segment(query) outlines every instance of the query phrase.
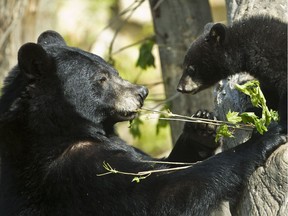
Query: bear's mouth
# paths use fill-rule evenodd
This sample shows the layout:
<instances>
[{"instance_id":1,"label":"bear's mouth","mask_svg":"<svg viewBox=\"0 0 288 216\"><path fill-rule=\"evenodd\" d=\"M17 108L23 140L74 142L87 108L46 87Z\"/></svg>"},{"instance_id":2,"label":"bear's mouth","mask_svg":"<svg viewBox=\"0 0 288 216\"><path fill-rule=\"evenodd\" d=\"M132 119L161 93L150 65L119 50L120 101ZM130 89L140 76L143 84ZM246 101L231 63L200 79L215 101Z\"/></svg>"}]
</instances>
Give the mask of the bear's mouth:
<instances>
[{"instance_id":1,"label":"bear's mouth","mask_svg":"<svg viewBox=\"0 0 288 216\"><path fill-rule=\"evenodd\" d=\"M139 111L134 110L136 111L123 111L117 112L117 116L120 122L121 121L127 121L132 120L137 116L138 112Z\"/></svg>"},{"instance_id":2,"label":"bear's mouth","mask_svg":"<svg viewBox=\"0 0 288 216\"><path fill-rule=\"evenodd\" d=\"M193 95L197 93L210 87L212 85L208 85L198 84L197 85L191 86L184 86L184 89L183 87L179 87L178 85L177 90L178 91L184 94L191 94Z\"/></svg>"},{"instance_id":3,"label":"bear's mouth","mask_svg":"<svg viewBox=\"0 0 288 216\"><path fill-rule=\"evenodd\" d=\"M120 103L116 103L114 107L115 107L112 116L117 117L115 118L119 121L126 121L133 120L137 115L139 111L139 110L143 105L145 97L139 96L138 98L132 97L127 97L124 99L120 98Z\"/></svg>"},{"instance_id":4,"label":"bear's mouth","mask_svg":"<svg viewBox=\"0 0 288 216\"><path fill-rule=\"evenodd\" d=\"M183 74L179 81L177 88L177 91L182 93L189 94L195 94L211 86L212 84L213 83L205 84L198 80L192 79L192 77L186 74Z\"/></svg>"}]
</instances>

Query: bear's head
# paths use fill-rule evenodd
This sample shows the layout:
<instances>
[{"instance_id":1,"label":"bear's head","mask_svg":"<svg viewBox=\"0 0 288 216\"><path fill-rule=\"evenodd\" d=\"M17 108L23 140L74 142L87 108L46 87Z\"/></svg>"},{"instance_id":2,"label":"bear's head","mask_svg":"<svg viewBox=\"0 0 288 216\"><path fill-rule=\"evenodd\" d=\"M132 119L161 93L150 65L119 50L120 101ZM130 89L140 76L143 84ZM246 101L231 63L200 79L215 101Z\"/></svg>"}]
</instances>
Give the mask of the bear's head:
<instances>
[{"instance_id":1,"label":"bear's head","mask_svg":"<svg viewBox=\"0 0 288 216\"><path fill-rule=\"evenodd\" d=\"M220 23L214 24L208 23L204 29L204 33L195 40L190 46L188 50L184 59L183 68L183 73L178 85L177 90L183 93L190 93L194 94L198 92L211 86L223 78L227 75L227 53L225 53L225 46L227 42L226 26Z\"/></svg>"},{"instance_id":2,"label":"bear's head","mask_svg":"<svg viewBox=\"0 0 288 216\"><path fill-rule=\"evenodd\" d=\"M51 31L46 31L39 36L37 43L28 43L23 45L18 52L18 66L12 70L6 81L2 96L0 101L1 105L0 114L2 116L17 116L28 119L32 126L36 127L40 125L40 121L51 128L56 124L65 126L69 124L72 126L74 122L80 123L79 119L100 127L109 127L120 121L130 120L134 118L138 109L142 106L148 92L146 87L133 84L121 78L116 70L97 55L75 48L67 46L64 40L57 32Z\"/></svg>"}]
</instances>

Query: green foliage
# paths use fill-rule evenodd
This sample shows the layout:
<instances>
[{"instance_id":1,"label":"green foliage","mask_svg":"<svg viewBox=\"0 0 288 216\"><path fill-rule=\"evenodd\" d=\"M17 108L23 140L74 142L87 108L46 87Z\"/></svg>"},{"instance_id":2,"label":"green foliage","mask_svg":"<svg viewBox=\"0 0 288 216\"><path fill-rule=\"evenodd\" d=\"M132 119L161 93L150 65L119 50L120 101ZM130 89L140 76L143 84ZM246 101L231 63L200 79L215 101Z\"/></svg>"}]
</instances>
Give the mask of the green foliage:
<instances>
[{"instance_id":1,"label":"green foliage","mask_svg":"<svg viewBox=\"0 0 288 216\"><path fill-rule=\"evenodd\" d=\"M256 107L262 108L262 116L260 120L254 113L254 115L248 114L248 115L243 113L244 117L245 118L249 120L251 119L253 124L255 124L255 125L257 129L260 134L263 134L263 131L267 131L267 127L271 122L272 121L277 121L279 120L279 116L277 112L269 109L266 104L266 100L260 88L260 86L259 81L256 80L245 83L244 85L236 85L236 89L242 92L250 97L252 105ZM259 125L259 127L256 126Z\"/></svg>"},{"instance_id":2,"label":"green foliage","mask_svg":"<svg viewBox=\"0 0 288 216\"><path fill-rule=\"evenodd\" d=\"M236 85L236 89L242 92L250 97L252 105L259 108L262 108L262 115L260 119L255 113L249 112L245 112L239 115L239 112L233 112L229 111L226 116L228 122L235 125L234 128L239 127L239 124L242 123L246 124L253 125L260 134L262 134L268 130L267 128L272 121L278 121L279 117L277 112L273 110L269 110L266 104L266 100L260 88L259 81L255 80L246 83L242 85ZM229 128L227 124L225 124L220 126L217 132L216 139L214 140L218 141L222 137L233 137L233 131L231 131L231 127Z\"/></svg>"},{"instance_id":3,"label":"green foliage","mask_svg":"<svg viewBox=\"0 0 288 216\"><path fill-rule=\"evenodd\" d=\"M152 53L153 45L154 47L155 41L153 40L146 40L141 46L139 52L139 56L137 61L136 66L141 68L145 70L149 67L155 67L155 59Z\"/></svg>"},{"instance_id":4,"label":"green foliage","mask_svg":"<svg viewBox=\"0 0 288 216\"><path fill-rule=\"evenodd\" d=\"M224 124L222 125L218 128L217 133L215 138L215 142L218 142L221 137L230 137L230 138L234 137L232 132L229 129L227 124Z\"/></svg>"},{"instance_id":5,"label":"green foliage","mask_svg":"<svg viewBox=\"0 0 288 216\"><path fill-rule=\"evenodd\" d=\"M237 112L231 112L229 109L229 111L226 115L227 121L233 123L231 124L236 124L241 122L242 120L242 118L238 116L240 114Z\"/></svg>"},{"instance_id":6,"label":"green foliage","mask_svg":"<svg viewBox=\"0 0 288 216\"><path fill-rule=\"evenodd\" d=\"M139 138L141 137L141 133L140 126L143 125L143 121L139 118L141 117L138 117L130 121L130 123L129 130L133 137L135 138ZM158 121L156 125L156 135L159 135L161 129L165 128L169 125L168 121L162 120L160 119L163 118L164 118L168 115L164 113L160 113ZM160 112L164 110L169 110L168 106L166 103L162 108Z\"/></svg>"},{"instance_id":7,"label":"green foliage","mask_svg":"<svg viewBox=\"0 0 288 216\"><path fill-rule=\"evenodd\" d=\"M161 112L156 126L156 134L158 135L160 131L162 128L166 128L169 124L169 122L164 120L161 120L161 118L165 118L166 116L166 114L162 113ZM161 110L161 111L165 110L169 110L169 105L165 104Z\"/></svg>"},{"instance_id":8,"label":"green foliage","mask_svg":"<svg viewBox=\"0 0 288 216\"><path fill-rule=\"evenodd\" d=\"M246 82L245 84L241 85L236 84L235 86L237 90L242 92L247 95L250 96L251 101L252 105L256 107L260 107L262 104L266 105L266 100L260 88L259 81L255 80L251 80L253 81Z\"/></svg>"},{"instance_id":9,"label":"green foliage","mask_svg":"<svg viewBox=\"0 0 288 216\"><path fill-rule=\"evenodd\" d=\"M144 124L143 123L143 121L138 117L130 121L130 123L129 130L133 137L136 138L140 138L141 136L140 125Z\"/></svg>"},{"instance_id":10,"label":"green foliage","mask_svg":"<svg viewBox=\"0 0 288 216\"><path fill-rule=\"evenodd\" d=\"M171 139L171 135L170 132L169 125L165 128L161 128L158 135L157 133L156 135L157 119L153 118L149 119L146 114L142 115L141 114L141 119L144 123L139 126L139 128L141 132L141 136L138 138L134 139L130 142L133 146L138 148L152 156L156 157L162 154L172 147ZM126 123L122 123L123 125Z\"/></svg>"},{"instance_id":11,"label":"green foliage","mask_svg":"<svg viewBox=\"0 0 288 216\"><path fill-rule=\"evenodd\" d=\"M261 118L260 120L259 117L254 114L256 113L249 112L245 112L240 115L242 119L242 122L245 123L250 123L254 125L259 133L262 134L267 131L267 128L265 124L265 119Z\"/></svg>"}]
</instances>

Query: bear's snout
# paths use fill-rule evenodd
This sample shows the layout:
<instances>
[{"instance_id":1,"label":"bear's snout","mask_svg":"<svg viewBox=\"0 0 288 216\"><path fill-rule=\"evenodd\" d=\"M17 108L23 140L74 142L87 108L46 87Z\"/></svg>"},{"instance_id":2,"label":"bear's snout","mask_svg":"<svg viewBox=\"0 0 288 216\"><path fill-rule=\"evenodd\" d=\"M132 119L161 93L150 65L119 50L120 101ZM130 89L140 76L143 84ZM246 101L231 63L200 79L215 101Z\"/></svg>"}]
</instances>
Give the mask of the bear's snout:
<instances>
[{"instance_id":1,"label":"bear's snout","mask_svg":"<svg viewBox=\"0 0 288 216\"><path fill-rule=\"evenodd\" d=\"M144 101L148 95L149 91L148 90L145 86L139 86L138 91L138 95L139 95L141 100L140 101L141 106L143 106Z\"/></svg>"},{"instance_id":2,"label":"bear's snout","mask_svg":"<svg viewBox=\"0 0 288 216\"><path fill-rule=\"evenodd\" d=\"M184 73L181 78L179 82L177 87L177 91L181 92L182 93L187 93L196 94L194 93L198 92L200 86L198 85L200 84L198 84L192 80L191 76L188 75Z\"/></svg>"}]
</instances>

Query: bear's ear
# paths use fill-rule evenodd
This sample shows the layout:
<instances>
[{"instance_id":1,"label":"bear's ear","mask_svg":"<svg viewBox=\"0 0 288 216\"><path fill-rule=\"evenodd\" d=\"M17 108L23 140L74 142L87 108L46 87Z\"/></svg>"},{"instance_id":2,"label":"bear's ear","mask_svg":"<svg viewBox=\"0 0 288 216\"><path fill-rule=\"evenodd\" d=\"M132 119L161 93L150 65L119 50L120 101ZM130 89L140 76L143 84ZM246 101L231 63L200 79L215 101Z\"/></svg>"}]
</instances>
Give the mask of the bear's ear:
<instances>
[{"instance_id":1,"label":"bear's ear","mask_svg":"<svg viewBox=\"0 0 288 216\"><path fill-rule=\"evenodd\" d=\"M18 54L18 65L21 71L23 71L27 76L27 77L32 79L39 76L45 72L50 66L50 59L48 55L44 49L39 45L34 43L26 43L19 49Z\"/></svg>"},{"instance_id":2,"label":"bear's ear","mask_svg":"<svg viewBox=\"0 0 288 216\"><path fill-rule=\"evenodd\" d=\"M209 35L209 33L211 29L214 25L216 23L209 22L211 23L207 23L204 27L204 33L205 35Z\"/></svg>"},{"instance_id":3,"label":"bear's ear","mask_svg":"<svg viewBox=\"0 0 288 216\"><path fill-rule=\"evenodd\" d=\"M217 23L213 25L210 24L209 26L210 30L208 36L206 38L207 41L210 41L216 44L222 45L224 42L226 38L226 32L227 28L224 24L218 23Z\"/></svg>"},{"instance_id":4,"label":"bear's ear","mask_svg":"<svg viewBox=\"0 0 288 216\"><path fill-rule=\"evenodd\" d=\"M53 45L51 44L62 46L66 46L66 43L62 36L58 33L54 31L50 30L43 32L38 38L37 43L44 46L47 45Z\"/></svg>"}]
</instances>

